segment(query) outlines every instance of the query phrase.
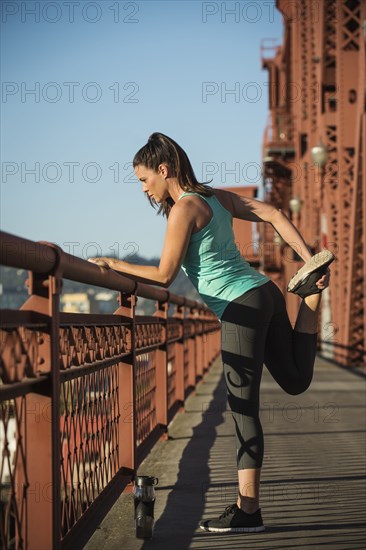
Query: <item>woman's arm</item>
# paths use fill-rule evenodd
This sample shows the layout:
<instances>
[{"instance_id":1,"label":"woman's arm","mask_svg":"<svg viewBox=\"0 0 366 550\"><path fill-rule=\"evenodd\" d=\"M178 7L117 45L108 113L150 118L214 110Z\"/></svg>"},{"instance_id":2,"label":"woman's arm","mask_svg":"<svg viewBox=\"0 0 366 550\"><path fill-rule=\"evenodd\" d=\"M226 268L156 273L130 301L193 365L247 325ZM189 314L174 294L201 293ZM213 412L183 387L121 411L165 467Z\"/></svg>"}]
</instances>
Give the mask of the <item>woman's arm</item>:
<instances>
[{"instance_id":1,"label":"woman's arm","mask_svg":"<svg viewBox=\"0 0 366 550\"><path fill-rule=\"evenodd\" d=\"M194 223L193 217L189 214L189 210L182 202L176 204L171 210L168 218L167 227L164 244L159 266L143 266L129 263L125 261L106 257L90 258L89 261L101 266L113 269L122 273L137 281L167 287L173 282L179 271L187 250Z\"/></svg>"},{"instance_id":2,"label":"woman's arm","mask_svg":"<svg viewBox=\"0 0 366 550\"><path fill-rule=\"evenodd\" d=\"M274 228L280 235L284 241L288 243L295 251L305 262L309 260L313 255L305 242L303 238L297 229L288 218L281 210L277 210L273 215L272 221L270 222Z\"/></svg>"},{"instance_id":3,"label":"woman's arm","mask_svg":"<svg viewBox=\"0 0 366 550\"><path fill-rule=\"evenodd\" d=\"M230 198L231 206L231 212L233 217L254 222L269 222L280 235L284 241L290 245L305 262L312 257L312 253L306 244L303 238L297 229L283 212L272 205L258 200L240 196L231 192L227 192Z\"/></svg>"}]
</instances>

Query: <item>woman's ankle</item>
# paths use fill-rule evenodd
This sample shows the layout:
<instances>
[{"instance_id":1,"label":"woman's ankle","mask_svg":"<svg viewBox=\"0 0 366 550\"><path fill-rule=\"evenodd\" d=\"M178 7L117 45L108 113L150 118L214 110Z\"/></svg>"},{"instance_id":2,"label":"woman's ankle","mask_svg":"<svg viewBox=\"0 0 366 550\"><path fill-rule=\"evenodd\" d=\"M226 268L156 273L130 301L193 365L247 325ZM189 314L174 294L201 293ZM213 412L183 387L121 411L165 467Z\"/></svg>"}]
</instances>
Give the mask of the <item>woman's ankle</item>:
<instances>
[{"instance_id":1,"label":"woman's ankle","mask_svg":"<svg viewBox=\"0 0 366 550\"><path fill-rule=\"evenodd\" d=\"M237 500L237 506L246 513L251 514L256 512L259 508L259 502L257 499L248 497L241 497L239 496Z\"/></svg>"}]
</instances>

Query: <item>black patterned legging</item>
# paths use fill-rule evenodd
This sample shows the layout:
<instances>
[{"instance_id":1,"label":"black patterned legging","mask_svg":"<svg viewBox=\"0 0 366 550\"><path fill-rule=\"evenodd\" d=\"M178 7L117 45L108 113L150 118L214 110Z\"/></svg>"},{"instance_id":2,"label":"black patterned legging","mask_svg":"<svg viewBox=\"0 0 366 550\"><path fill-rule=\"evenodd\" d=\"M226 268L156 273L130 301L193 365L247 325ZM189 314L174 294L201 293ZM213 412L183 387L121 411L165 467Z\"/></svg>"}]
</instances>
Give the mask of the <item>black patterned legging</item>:
<instances>
[{"instance_id":1,"label":"black patterned legging","mask_svg":"<svg viewBox=\"0 0 366 550\"><path fill-rule=\"evenodd\" d=\"M235 424L238 469L262 467L263 457L263 433L259 416L259 391L263 365L264 363L273 377L283 390L290 394L295 395L304 392L311 383L316 352L317 334L309 334L296 331L292 328L287 312L283 294L274 282L270 281L261 286L250 290L234 300L227 306L221 319L221 352L228 397L228 402Z\"/></svg>"}]
</instances>

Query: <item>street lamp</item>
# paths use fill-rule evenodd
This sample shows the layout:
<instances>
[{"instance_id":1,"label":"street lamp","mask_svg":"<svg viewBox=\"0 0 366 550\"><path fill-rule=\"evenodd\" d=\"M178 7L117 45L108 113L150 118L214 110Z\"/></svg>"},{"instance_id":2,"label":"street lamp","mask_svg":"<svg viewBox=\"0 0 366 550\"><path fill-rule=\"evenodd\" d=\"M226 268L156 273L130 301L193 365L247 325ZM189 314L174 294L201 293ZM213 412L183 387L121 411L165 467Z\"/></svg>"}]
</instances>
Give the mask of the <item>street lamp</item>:
<instances>
[{"instance_id":1,"label":"street lamp","mask_svg":"<svg viewBox=\"0 0 366 550\"><path fill-rule=\"evenodd\" d=\"M280 234L276 232L275 233L273 239L274 244L279 247L282 247L285 242L282 238Z\"/></svg>"},{"instance_id":2,"label":"street lamp","mask_svg":"<svg viewBox=\"0 0 366 550\"><path fill-rule=\"evenodd\" d=\"M290 198L289 205L291 211L295 216L297 218L302 206L301 198L295 197L291 199Z\"/></svg>"},{"instance_id":3,"label":"street lamp","mask_svg":"<svg viewBox=\"0 0 366 550\"><path fill-rule=\"evenodd\" d=\"M321 140L320 142L311 149L311 152L312 160L315 166L317 166L322 169L325 167L328 157L327 149L326 148L322 142Z\"/></svg>"}]
</instances>

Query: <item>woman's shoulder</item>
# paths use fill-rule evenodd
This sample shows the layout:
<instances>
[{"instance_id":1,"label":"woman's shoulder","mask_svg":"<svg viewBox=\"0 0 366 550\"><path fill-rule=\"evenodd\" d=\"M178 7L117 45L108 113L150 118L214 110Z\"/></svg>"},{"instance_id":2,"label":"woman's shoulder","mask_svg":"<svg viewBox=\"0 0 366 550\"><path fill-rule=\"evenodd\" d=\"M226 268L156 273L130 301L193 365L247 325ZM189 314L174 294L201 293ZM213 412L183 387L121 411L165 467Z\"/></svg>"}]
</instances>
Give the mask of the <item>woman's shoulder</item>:
<instances>
[{"instance_id":1,"label":"woman's shoulder","mask_svg":"<svg viewBox=\"0 0 366 550\"><path fill-rule=\"evenodd\" d=\"M208 199L208 203L213 196L219 201L222 206L232 214L233 214L232 202L230 197L230 193L223 189L211 188L212 194L209 195L205 195L202 193L190 191L186 192L187 193L185 196L192 201L190 204L200 204L199 197L203 199Z\"/></svg>"},{"instance_id":2,"label":"woman's shoulder","mask_svg":"<svg viewBox=\"0 0 366 550\"><path fill-rule=\"evenodd\" d=\"M224 189L213 189L214 193L216 197L224 208L230 212L232 214L233 214L232 203L230 195L231 194Z\"/></svg>"}]
</instances>

